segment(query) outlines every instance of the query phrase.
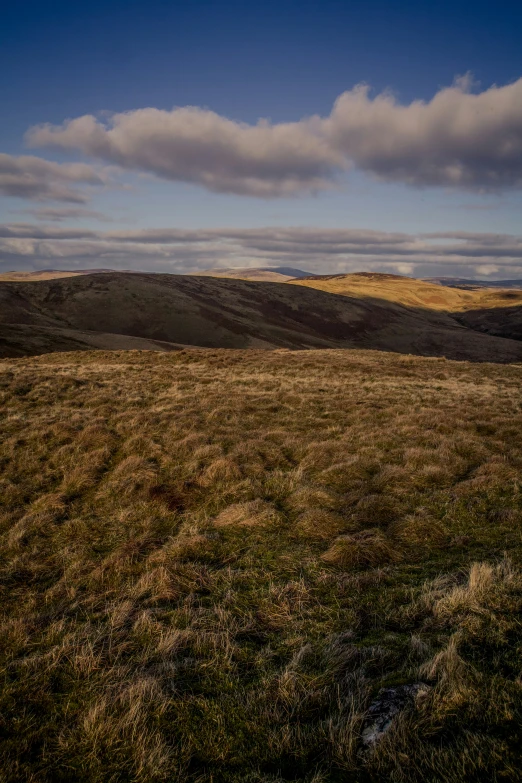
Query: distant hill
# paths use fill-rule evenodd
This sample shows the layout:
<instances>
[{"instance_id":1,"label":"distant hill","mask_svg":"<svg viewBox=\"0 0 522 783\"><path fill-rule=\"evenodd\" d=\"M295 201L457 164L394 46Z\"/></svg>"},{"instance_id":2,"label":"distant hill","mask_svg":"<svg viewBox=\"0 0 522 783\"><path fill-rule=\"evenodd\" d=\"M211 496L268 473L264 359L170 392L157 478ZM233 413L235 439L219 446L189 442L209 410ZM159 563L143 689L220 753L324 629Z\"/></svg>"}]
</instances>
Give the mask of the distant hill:
<instances>
[{"instance_id":1,"label":"distant hill","mask_svg":"<svg viewBox=\"0 0 522 783\"><path fill-rule=\"evenodd\" d=\"M272 282L284 282L294 279L314 277L313 273L289 267L265 267L223 268L219 267L193 273L193 275ZM17 281L24 282L31 282L43 280L49 280L84 275L107 273L126 273L143 274L134 270L115 270L107 268L94 268L92 269L70 270L56 270L52 269L33 271L11 271L0 274L0 281L13 282ZM145 274L155 274L147 271Z\"/></svg>"},{"instance_id":2,"label":"distant hill","mask_svg":"<svg viewBox=\"0 0 522 783\"><path fill-rule=\"evenodd\" d=\"M522 279L494 280L477 280L460 278L446 277L435 277L433 278L424 278L425 281L449 287L470 288L485 287L487 288L522 289Z\"/></svg>"},{"instance_id":3,"label":"distant hill","mask_svg":"<svg viewBox=\"0 0 522 783\"><path fill-rule=\"evenodd\" d=\"M496 287L474 286L445 286L435 282L386 274L368 273L322 276L294 281L290 284L311 287L315 289L380 303L384 301L446 313L459 323L469 328L492 335L511 339L522 340L522 290Z\"/></svg>"},{"instance_id":4,"label":"distant hill","mask_svg":"<svg viewBox=\"0 0 522 783\"><path fill-rule=\"evenodd\" d=\"M438 310L452 310L468 304L472 305L476 298L472 292L444 288L438 284L424 280L408 277L389 274L371 273L354 273L318 276L299 280L294 283L333 293L365 298L371 297L410 306L420 307Z\"/></svg>"},{"instance_id":5,"label":"distant hill","mask_svg":"<svg viewBox=\"0 0 522 783\"><path fill-rule=\"evenodd\" d=\"M52 269L33 271L12 271L0 273L0 281L10 281L31 282L44 280L48 280L85 275L105 273L110 273L114 271L113 269L100 268L98 269L68 270L56 270ZM131 270L123 270L126 272Z\"/></svg>"},{"instance_id":6,"label":"distant hill","mask_svg":"<svg viewBox=\"0 0 522 783\"><path fill-rule=\"evenodd\" d=\"M273 282L285 282L289 280L306 278L316 276L312 273L290 267L245 267L243 268L214 268L194 273L199 276L207 276L236 279Z\"/></svg>"},{"instance_id":7,"label":"distant hill","mask_svg":"<svg viewBox=\"0 0 522 783\"><path fill-rule=\"evenodd\" d=\"M425 307L406 305L388 299L317 290L311 280L290 284L180 275L104 273L77 276L37 282L0 282L0 356L17 356L93 347L173 350L185 346L240 348L367 348L428 356L445 356L449 358L499 362L522 361L522 344L481 334L458 322L447 313Z\"/></svg>"}]
</instances>

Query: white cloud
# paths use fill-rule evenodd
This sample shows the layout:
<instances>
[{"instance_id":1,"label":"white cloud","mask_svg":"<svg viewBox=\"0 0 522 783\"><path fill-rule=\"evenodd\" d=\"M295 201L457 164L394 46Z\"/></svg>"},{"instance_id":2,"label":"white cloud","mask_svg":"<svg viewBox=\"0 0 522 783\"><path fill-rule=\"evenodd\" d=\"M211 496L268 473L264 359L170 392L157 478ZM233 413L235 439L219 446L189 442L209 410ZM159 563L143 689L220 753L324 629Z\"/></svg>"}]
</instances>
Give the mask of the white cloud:
<instances>
[{"instance_id":1,"label":"white cloud","mask_svg":"<svg viewBox=\"0 0 522 783\"><path fill-rule=\"evenodd\" d=\"M66 163L62 164L45 160L34 156L16 156L0 153L0 194L8 196L41 201L46 200L51 200L76 203L85 203L88 199L88 194L74 186L81 185L99 186L104 184L105 179L101 172L90 165L83 163Z\"/></svg>"},{"instance_id":2,"label":"white cloud","mask_svg":"<svg viewBox=\"0 0 522 783\"><path fill-rule=\"evenodd\" d=\"M343 156L329 145L327 140L313 130L314 120L272 125L262 120L253 126L231 120L210 111L193 106L166 111L149 108L114 115L105 123L90 115L67 121L61 126L44 125L32 129L26 138L31 146L52 146L64 149L77 149L93 157L112 162L124 168L149 172L166 179L200 184L212 191L264 197L292 196L331 187L337 172L346 166Z\"/></svg>"},{"instance_id":3,"label":"white cloud","mask_svg":"<svg viewBox=\"0 0 522 783\"><path fill-rule=\"evenodd\" d=\"M176 108L171 111L148 108L116 114L104 121L89 115L65 121L62 126L42 125L30 129L26 139L31 146L72 149L130 170L148 172L168 180L196 183L212 191L264 197L292 196L332 187L340 173L353 165L383 180L419 186L441 186L482 191L522 186L522 79L501 87L494 86L478 94L470 93L471 80L465 76L448 88L442 89L428 102L418 100L403 106L388 92L371 98L369 86L359 85L339 96L328 118L307 118L298 122L273 124L261 119L255 126L241 123L197 107Z\"/></svg>"},{"instance_id":4,"label":"white cloud","mask_svg":"<svg viewBox=\"0 0 522 783\"><path fill-rule=\"evenodd\" d=\"M489 276L499 272L498 266L491 264L487 265L481 265L477 267L476 271L481 275Z\"/></svg>"},{"instance_id":5,"label":"white cloud","mask_svg":"<svg viewBox=\"0 0 522 783\"><path fill-rule=\"evenodd\" d=\"M494 86L478 94L469 93L470 79L459 79L452 87L441 90L428 102L417 100L406 106L400 105L390 93L384 93L371 99L368 86L362 85L340 95L325 125L325 131L332 145L343 152L359 168L386 180L421 186L436 185L469 189L496 189L522 186L522 79L502 87Z\"/></svg>"}]
</instances>

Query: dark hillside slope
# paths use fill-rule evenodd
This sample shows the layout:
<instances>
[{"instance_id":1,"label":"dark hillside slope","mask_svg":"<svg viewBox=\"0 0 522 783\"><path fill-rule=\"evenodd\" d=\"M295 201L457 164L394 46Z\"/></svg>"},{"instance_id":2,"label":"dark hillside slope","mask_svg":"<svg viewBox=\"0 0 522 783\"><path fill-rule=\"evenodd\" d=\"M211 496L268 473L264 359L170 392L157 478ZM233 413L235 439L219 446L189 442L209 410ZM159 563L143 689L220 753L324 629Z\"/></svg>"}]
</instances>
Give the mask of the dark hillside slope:
<instances>
[{"instance_id":1,"label":"dark hillside slope","mask_svg":"<svg viewBox=\"0 0 522 783\"><path fill-rule=\"evenodd\" d=\"M479 287L467 289L441 286L424 280L385 274L371 273L358 273L360 274L332 275L292 281L291 283L367 301L383 301L392 302L406 306L435 311L449 315L460 324L475 331L514 340L522 340L522 290Z\"/></svg>"},{"instance_id":2,"label":"dark hillside slope","mask_svg":"<svg viewBox=\"0 0 522 783\"><path fill-rule=\"evenodd\" d=\"M457 323L447 314L376 299L366 300L295 285L200 277L148 274L103 273L30 283L0 283L0 344L3 355L27 355L71 348L63 343L74 340L77 347L94 347L93 335L103 335L103 348L122 348L121 335L163 344L126 346L167 349L179 344L206 347L367 348L430 356L443 355L449 358L482 361L510 362L522 360L522 346L512 341L475 332ZM16 352L9 351L15 332L18 336ZM43 348L35 345L44 333Z\"/></svg>"}]
</instances>

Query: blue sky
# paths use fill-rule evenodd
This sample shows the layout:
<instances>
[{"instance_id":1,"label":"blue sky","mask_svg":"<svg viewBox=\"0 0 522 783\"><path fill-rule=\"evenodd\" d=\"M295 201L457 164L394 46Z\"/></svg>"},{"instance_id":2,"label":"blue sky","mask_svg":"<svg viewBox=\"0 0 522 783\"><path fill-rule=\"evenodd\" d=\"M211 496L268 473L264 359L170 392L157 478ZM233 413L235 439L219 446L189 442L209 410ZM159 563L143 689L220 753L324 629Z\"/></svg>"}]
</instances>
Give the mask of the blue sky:
<instances>
[{"instance_id":1,"label":"blue sky","mask_svg":"<svg viewBox=\"0 0 522 783\"><path fill-rule=\"evenodd\" d=\"M12 4L3 15L0 45L1 98L4 121L0 128L0 187L0 219L3 225L23 224L24 229L7 229L0 254L2 268L108 266L180 271L211 265L292 264L327 272L370 268L416 274L467 274L481 277L522 276L522 252L518 251L522 200L522 90L515 87L522 76L521 3L463 2L272 2L95 2ZM273 227L326 231L374 232L384 250L375 255L372 241L358 253L351 242L335 242L338 251L307 250L305 239L288 250L274 244ZM179 230L266 229L267 246L257 250L251 241L191 235L189 247L175 234L163 244L127 240L122 232L157 228ZM403 119L401 108L421 100L427 105L466 72L472 75L458 93L439 100L441 107ZM375 117L374 101L386 90L395 96L384 121ZM251 138L243 129L255 127L261 117L270 120L269 133ZM365 100L355 101L351 92L361 82L372 87ZM111 133L113 115L127 117L116 142ZM90 115L97 121L92 127L62 124ZM332 114L333 103L346 91L353 97ZM403 234L403 244L383 244L386 234ZM175 107L198 107L199 114L170 114ZM64 236L65 229L78 229L78 237ZM39 160L59 165L44 170ZM444 245L439 259L432 248ZM490 115L500 118L491 130ZM478 107L469 98L482 95ZM142 116L141 109L160 110ZM306 118L320 118L313 127ZM502 237L494 245L490 235Z\"/></svg>"}]
</instances>

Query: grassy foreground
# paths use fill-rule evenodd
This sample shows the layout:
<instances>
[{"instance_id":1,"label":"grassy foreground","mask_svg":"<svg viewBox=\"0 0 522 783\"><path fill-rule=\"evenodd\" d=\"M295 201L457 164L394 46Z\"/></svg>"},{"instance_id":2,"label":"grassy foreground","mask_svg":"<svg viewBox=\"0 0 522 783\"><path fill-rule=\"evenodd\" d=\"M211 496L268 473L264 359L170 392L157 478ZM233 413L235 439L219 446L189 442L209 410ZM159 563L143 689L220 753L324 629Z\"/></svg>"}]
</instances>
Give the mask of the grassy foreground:
<instances>
[{"instance_id":1,"label":"grassy foreground","mask_svg":"<svg viewBox=\"0 0 522 783\"><path fill-rule=\"evenodd\" d=\"M245 783L368 781L519 781L522 774L522 500L520 489L522 458L522 366L462 363L365 351L257 351L193 350L167 354L133 352L60 354L0 363L0 522L1 591L0 781L157 781ZM401 715L374 750L365 750L359 741L366 711L381 686L420 682L432 685L427 696Z\"/></svg>"}]
</instances>

